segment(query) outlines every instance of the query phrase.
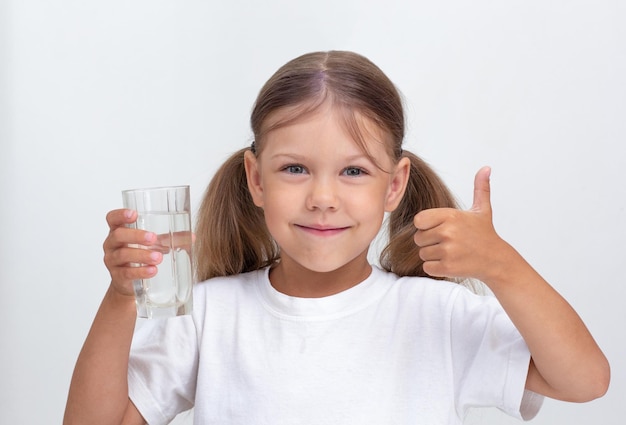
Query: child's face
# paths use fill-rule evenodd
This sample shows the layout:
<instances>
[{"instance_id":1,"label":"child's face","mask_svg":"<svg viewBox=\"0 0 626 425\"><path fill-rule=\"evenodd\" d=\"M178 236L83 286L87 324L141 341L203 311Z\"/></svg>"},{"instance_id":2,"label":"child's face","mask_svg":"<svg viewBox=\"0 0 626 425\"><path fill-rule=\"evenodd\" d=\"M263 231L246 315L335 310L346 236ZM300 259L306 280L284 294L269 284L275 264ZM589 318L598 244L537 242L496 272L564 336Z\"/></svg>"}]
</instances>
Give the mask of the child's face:
<instances>
[{"instance_id":1,"label":"child's face","mask_svg":"<svg viewBox=\"0 0 626 425\"><path fill-rule=\"evenodd\" d=\"M365 121L364 139L371 155L377 159L378 166L365 154L342 125L340 115L332 107L324 105L315 113L287 126L271 131L263 142L263 150L257 159L249 151L246 156L246 166L251 194L256 205L263 208L268 228L281 249L281 262L294 261L311 271L322 272L333 271L357 259L362 260L366 258L369 245L380 229L385 211L394 210L402 197L408 176L409 161L405 158L395 165L380 140L385 140L382 132L371 121ZM274 119L281 119L279 111Z\"/></svg>"}]
</instances>

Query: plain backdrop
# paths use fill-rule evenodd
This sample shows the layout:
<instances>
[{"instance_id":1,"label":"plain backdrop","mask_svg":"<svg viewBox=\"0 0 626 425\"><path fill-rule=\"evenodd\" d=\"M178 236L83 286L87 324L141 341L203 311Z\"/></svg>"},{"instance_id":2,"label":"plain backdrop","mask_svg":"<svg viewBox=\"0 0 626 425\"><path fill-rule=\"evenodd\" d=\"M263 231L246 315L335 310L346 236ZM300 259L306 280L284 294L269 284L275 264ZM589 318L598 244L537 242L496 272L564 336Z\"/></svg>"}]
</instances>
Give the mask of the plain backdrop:
<instances>
[{"instance_id":1,"label":"plain backdrop","mask_svg":"<svg viewBox=\"0 0 626 425\"><path fill-rule=\"evenodd\" d=\"M114 0L95 2L76 0L0 0L0 344L0 424L61 424L72 368L110 278L102 262L107 211L121 206L121 190L133 187L190 184L195 210L213 172L230 153L251 143L248 116L257 93L266 79L285 61L311 50L348 49L362 53L379 65L399 87L406 100L408 123L406 147L422 156L439 172L466 207L471 206L473 175L485 163L493 167L492 196L496 228L576 307L613 365L611 387L606 397L583 405L548 400L533 424L623 424L626 407L626 366L624 265L626 229L626 4L620 0L492 1L319 0L311 3L282 0L214 1ZM494 409L472 412L467 424L517 424ZM192 412L174 422L190 424Z\"/></svg>"}]
</instances>

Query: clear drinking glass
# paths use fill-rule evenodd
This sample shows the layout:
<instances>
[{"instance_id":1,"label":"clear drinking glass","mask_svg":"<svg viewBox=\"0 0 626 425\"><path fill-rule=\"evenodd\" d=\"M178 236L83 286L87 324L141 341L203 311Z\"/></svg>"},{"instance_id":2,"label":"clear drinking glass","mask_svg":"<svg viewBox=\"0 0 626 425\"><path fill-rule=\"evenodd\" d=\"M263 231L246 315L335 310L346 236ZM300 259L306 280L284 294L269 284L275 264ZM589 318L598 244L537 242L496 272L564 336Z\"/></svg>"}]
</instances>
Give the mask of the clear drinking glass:
<instances>
[{"instance_id":1,"label":"clear drinking glass","mask_svg":"<svg viewBox=\"0 0 626 425\"><path fill-rule=\"evenodd\" d=\"M166 187L126 190L122 192L124 208L135 210L138 214L137 221L128 227L150 231L157 235L157 242L154 246L132 245L136 247L158 251L163 254L163 261L157 266L158 272L153 278L134 281L134 287L138 317L149 318L171 317L190 314L192 310L192 290L193 280L192 257L192 239L189 186Z\"/></svg>"}]
</instances>

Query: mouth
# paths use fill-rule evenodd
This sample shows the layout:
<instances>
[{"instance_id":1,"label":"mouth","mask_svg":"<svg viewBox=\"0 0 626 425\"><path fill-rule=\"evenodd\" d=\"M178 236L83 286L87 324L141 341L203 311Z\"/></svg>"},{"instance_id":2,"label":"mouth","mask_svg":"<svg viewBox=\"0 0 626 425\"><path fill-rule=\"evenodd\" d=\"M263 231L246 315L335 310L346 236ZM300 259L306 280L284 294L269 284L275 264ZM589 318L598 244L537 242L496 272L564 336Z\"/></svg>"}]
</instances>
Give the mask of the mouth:
<instances>
[{"instance_id":1,"label":"mouth","mask_svg":"<svg viewBox=\"0 0 626 425\"><path fill-rule=\"evenodd\" d=\"M295 226L299 229L309 234L327 237L336 235L341 233L345 231L349 228L348 226L342 227L331 226L317 225L300 225L296 224Z\"/></svg>"}]
</instances>

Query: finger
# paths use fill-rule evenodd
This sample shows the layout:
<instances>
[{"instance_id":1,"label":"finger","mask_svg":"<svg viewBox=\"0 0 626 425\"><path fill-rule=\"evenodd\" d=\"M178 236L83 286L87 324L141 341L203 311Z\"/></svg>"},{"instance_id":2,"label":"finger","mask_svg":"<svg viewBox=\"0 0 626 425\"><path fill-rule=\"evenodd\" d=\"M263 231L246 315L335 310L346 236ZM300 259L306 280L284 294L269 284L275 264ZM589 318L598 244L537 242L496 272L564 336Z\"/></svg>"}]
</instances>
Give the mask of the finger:
<instances>
[{"instance_id":1,"label":"finger","mask_svg":"<svg viewBox=\"0 0 626 425\"><path fill-rule=\"evenodd\" d=\"M421 248L429 246L435 245L441 242L441 236L433 229L428 230L417 230L415 233L413 238L416 245Z\"/></svg>"},{"instance_id":2,"label":"finger","mask_svg":"<svg viewBox=\"0 0 626 425\"><path fill-rule=\"evenodd\" d=\"M428 245L430 246L420 247L419 252L419 258L426 262L435 261L440 261L442 257L442 253L438 245Z\"/></svg>"},{"instance_id":3,"label":"finger","mask_svg":"<svg viewBox=\"0 0 626 425\"><path fill-rule=\"evenodd\" d=\"M189 248L192 244L195 239L195 235L194 235L189 231L182 231L171 233L158 235L158 242L162 247L167 248L171 247L176 249L177 248Z\"/></svg>"},{"instance_id":4,"label":"finger","mask_svg":"<svg viewBox=\"0 0 626 425\"><path fill-rule=\"evenodd\" d=\"M422 268L423 271L430 276L435 277L443 278L448 277L454 277L452 276L448 276L443 267L442 266L442 262L438 261L427 261L423 263Z\"/></svg>"},{"instance_id":5,"label":"finger","mask_svg":"<svg viewBox=\"0 0 626 425\"><path fill-rule=\"evenodd\" d=\"M127 247L110 251L105 254L105 263L108 268L121 267L125 267L133 265L157 265L161 263L163 259L163 254L159 252L140 248Z\"/></svg>"},{"instance_id":6,"label":"finger","mask_svg":"<svg viewBox=\"0 0 626 425\"><path fill-rule=\"evenodd\" d=\"M125 282L129 283L134 280L149 279L155 276L158 271L157 266L142 266L138 267L120 267L110 270L110 273L112 281L117 283L117 285L121 286L125 286Z\"/></svg>"},{"instance_id":7,"label":"finger","mask_svg":"<svg viewBox=\"0 0 626 425\"><path fill-rule=\"evenodd\" d=\"M420 248L419 253L420 259L423 261L422 266L422 270L430 276L437 277L443 277L441 253L438 249L437 245L433 246L424 247Z\"/></svg>"},{"instance_id":8,"label":"finger","mask_svg":"<svg viewBox=\"0 0 626 425\"><path fill-rule=\"evenodd\" d=\"M159 252L151 251L145 249L128 247L110 251L105 253L104 262L110 274L115 287L120 288L125 288L121 291L132 295L132 281L139 279L148 279L154 276L158 271L157 265L162 262L163 256Z\"/></svg>"},{"instance_id":9,"label":"finger","mask_svg":"<svg viewBox=\"0 0 626 425\"><path fill-rule=\"evenodd\" d=\"M157 243L157 236L155 233L143 230L135 229L124 227L118 227L111 230L103 245L105 251L118 248L129 244L145 246L148 247Z\"/></svg>"},{"instance_id":10,"label":"finger","mask_svg":"<svg viewBox=\"0 0 626 425\"><path fill-rule=\"evenodd\" d=\"M423 261L422 268L428 275L435 277L456 277L454 271L450 269L451 262L441 258L441 253L437 251L436 247L428 247L424 253L420 252L420 257Z\"/></svg>"},{"instance_id":11,"label":"finger","mask_svg":"<svg viewBox=\"0 0 626 425\"><path fill-rule=\"evenodd\" d=\"M451 208L433 208L420 211L419 213L414 216L413 224L417 229L424 230L433 229L447 220L455 216L458 212L458 210Z\"/></svg>"},{"instance_id":12,"label":"finger","mask_svg":"<svg viewBox=\"0 0 626 425\"><path fill-rule=\"evenodd\" d=\"M485 166L480 169L477 173L474 180L474 191L473 204L470 210L478 212L483 211L489 212L491 210L490 193L490 183L491 167Z\"/></svg>"},{"instance_id":13,"label":"finger","mask_svg":"<svg viewBox=\"0 0 626 425\"><path fill-rule=\"evenodd\" d=\"M137 218L137 212L133 210L127 209L119 209L110 211L107 215L106 220L111 230L112 230L118 227L127 225L135 222Z\"/></svg>"}]
</instances>

